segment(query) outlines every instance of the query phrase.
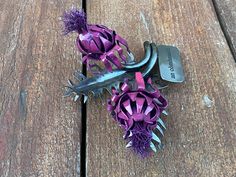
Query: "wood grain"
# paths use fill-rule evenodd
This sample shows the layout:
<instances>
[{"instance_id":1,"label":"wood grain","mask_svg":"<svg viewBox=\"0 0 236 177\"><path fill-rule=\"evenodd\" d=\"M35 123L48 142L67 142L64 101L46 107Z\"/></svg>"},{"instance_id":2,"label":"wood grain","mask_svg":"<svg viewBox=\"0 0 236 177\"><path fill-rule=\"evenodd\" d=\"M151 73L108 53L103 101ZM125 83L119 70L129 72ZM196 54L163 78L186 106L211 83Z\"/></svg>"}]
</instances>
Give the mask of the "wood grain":
<instances>
[{"instance_id":1,"label":"wood grain","mask_svg":"<svg viewBox=\"0 0 236 177\"><path fill-rule=\"evenodd\" d=\"M164 90L163 94L169 99L169 116L165 118L167 127L163 141L165 145L164 149L159 153L147 159L142 159L133 154L130 150L125 148L125 142L122 138L122 131L118 125L111 119L106 109L107 94L103 101L93 99L89 101L87 107L88 111L87 124L87 176L91 177L98 176L106 177L107 176L132 176L147 177L166 176L170 177L174 176L204 176L231 177L236 176L236 113L235 101L236 97L236 76L235 63L220 27L211 1L200 0L196 1L184 0L175 1L169 0L143 0L137 1L133 0L125 1L118 0L114 1L106 0L102 1L98 0L89 0L87 6L87 11L90 23L101 23L116 30L119 34L127 39L131 49L137 58L141 58L143 54L142 44L146 39L157 43L175 45L180 49L186 76L186 80L183 84L173 85Z\"/></svg>"},{"instance_id":2,"label":"wood grain","mask_svg":"<svg viewBox=\"0 0 236 177\"><path fill-rule=\"evenodd\" d=\"M80 118L81 114L80 109L77 105L62 96L64 91L63 86L71 75L75 69L81 69L74 43L75 36L67 37L63 37L59 18L65 9L70 7L72 4L81 6L80 0L65 0L61 1L51 0L47 1L43 0L2 0L0 3L0 54L1 58L0 67L0 176L7 177L25 176L29 177L40 176L44 177L51 176L80 176Z\"/></svg>"},{"instance_id":3,"label":"wood grain","mask_svg":"<svg viewBox=\"0 0 236 177\"><path fill-rule=\"evenodd\" d=\"M226 36L228 40L229 45L233 54L235 61L236 59L236 0L223 0L225 1L219 0L214 0L216 8L216 10L218 14Z\"/></svg>"}]
</instances>

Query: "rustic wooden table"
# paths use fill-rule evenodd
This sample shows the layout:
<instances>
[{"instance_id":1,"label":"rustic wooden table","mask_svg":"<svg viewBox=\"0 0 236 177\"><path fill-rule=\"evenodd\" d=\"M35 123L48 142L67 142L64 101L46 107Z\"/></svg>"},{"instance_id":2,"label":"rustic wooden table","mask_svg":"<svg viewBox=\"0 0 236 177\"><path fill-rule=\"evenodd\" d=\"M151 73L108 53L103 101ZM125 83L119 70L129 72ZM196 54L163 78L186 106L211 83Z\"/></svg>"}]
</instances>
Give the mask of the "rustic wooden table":
<instances>
[{"instance_id":1,"label":"rustic wooden table","mask_svg":"<svg viewBox=\"0 0 236 177\"><path fill-rule=\"evenodd\" d=\"M102 0L90 0L86 1L74 0L1 0L0 5L0 127L0 176L7 177L32 177L41 176L64 177L82 176L97 177L116 176L123 177L130 176L147 177L164 176L173 177L177 176L230 177L236 177L236 70L234 56L236 56L236 0L181 0L177 1L169 0ZM90 99L86 105L76 104L69 99L63 97L63 86L71 75L76 69L82 70L79 54L74 44L76 34L68 37L62 37L59 16L72 5L85 8L90 23L101 23L115 30L128 40L131 49L138 59L143 55L142 43L146 40L153 41L157 43L175 45L180 49L187 80L182 84L171 86L162 92L169 99L169 116L165 119L167 126L166 134L163 140L165 146L162 151L150 158L142 159L134 155L130 150L125 148L125 142L122 138L122 131L111 119L106 110L106 100L109 95L105 95L103 101L96 99Z\"/></svg>"}]
</instances>

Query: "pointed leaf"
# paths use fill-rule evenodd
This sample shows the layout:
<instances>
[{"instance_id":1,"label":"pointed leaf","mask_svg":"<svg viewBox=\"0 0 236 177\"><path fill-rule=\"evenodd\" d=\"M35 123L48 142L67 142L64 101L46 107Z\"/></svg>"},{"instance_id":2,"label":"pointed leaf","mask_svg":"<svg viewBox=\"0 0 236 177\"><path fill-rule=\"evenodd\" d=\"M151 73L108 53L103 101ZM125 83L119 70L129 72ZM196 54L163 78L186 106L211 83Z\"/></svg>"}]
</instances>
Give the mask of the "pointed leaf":
<instances>
[{"instance_id":1,"label":"pointed leaf","mask_svg":"<svg viewBox=\"0 0 236 177\"><path fill-rule=\"evenodd\" d=\"M133 134L131 130L130 133L128 137L131 137Z\"/></svg>"},{"instance_id":2,"label":"pointed leaf","mask_svg":"<svg viewBox=\"0 0 236 177\"><path fill-rule=\"evenodd\" d=\"M163 136L164 136L164 132L163 131L159 125L158 124L156 128L158 129L158 130L162 135Z\"/></svg>"},{"instance_id":3,"label":"pointed leaf","mask_svg":"<svg viewBox=\"0 0 236 177\"><path fill-rule=\"evenodd\" d=\"M153 133L152 134L152 139L159 143L160 145L161 143L161 141L159 137Z\"/></svg>"},{"instance_id":4,"label":"pointed leaf","mask_svg":"<svg viewBox=\"0 0 236 177\"><path fill-rule=\"evenodd\" d=\"M151 148L156 154L157 150L154 144L151 142L150 145Z\"/></svg>"},{"instance_id":5,"label":"pointed leaf","mask_svg":"<svg viewBox=\"0 0 236 177\"><path fill-rule=\"evenodd\" d=\"M132 141L130 141L126 146L126 148L128 148L132 146Z\"/></svg>"},{"instance_id":6,"label":"pointed leaf","mask_svg":"<svg viewBox=\"0 0 236 177\"><path fill-rule=\"evenodd\" d=\"M112 95L112 92L110 87L107 87L106 89L109 94Z\"/></svg>"},{"instance_id":7,"label":"pointed leaf","mask_svg":"<svg viewBox=\"0 0 236 177\"><path fill-rule=\"evenodd\" d=\"M88 96L86 95L84 95L84 102L85 104L88 98Z\"/></svg>"},{"instance_id":8,"label":"pointed leaf","mask_svg":"<svg viewBox=\"0 0 236 177\"><path fill-rule=\"evenodd\" d=\"M68 82L69 86L73 87L74 84L73 83L71 80L68 80Z\"/></svg>"},{"instance_id":9,"label":"pointed leaf","mask_svg":"<svg viewBox=\"0 0 236 177\"><path fill-rule=\"evenodd\" d=\"M168 115L167 111L163 110L162 113L167 116Z\"/></svg>"},{"instance_id":10,"label":"pointed leaf","mask_svg":"<svg viewBox=\"0 0 236 177\"><path fill-rule=\"evenodd\" d=\"M74 100L76 103L77 99L78 101L79 95L75 95Z\"/></svg>"},{"instance_id":11,"label":"pointed leaf","mask_svg":"<svg viewBox=\"0 0 236 177\"><path fill-rule=\"evenodd\" d=\"M161 119L160 117L158 120L158 121L165 130L166 128L166 127L164 123Z\"/></svg>"},{"instance_id":12,"label":"pointed leaf","mask_svg":"<svg viewBox=\"0 0 236 177\"><path fill-rule=\"evenodd\" d=\"M134 55L130 52L128 52L127 62L130 64L135 63Z\"/></svg>"}]
</instances>

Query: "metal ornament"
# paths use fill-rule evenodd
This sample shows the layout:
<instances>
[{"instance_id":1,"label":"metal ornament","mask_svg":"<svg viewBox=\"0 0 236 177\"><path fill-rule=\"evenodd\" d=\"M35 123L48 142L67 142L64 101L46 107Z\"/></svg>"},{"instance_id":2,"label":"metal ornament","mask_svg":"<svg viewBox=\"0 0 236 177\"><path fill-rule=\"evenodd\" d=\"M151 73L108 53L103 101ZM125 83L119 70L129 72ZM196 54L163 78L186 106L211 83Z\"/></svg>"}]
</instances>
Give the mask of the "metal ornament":
<instances>
[{"instance_id":1,"label":"metal ornament","mask_svg":"<svg viewBox=\"0 0 236 177\"><path fill-rule=\"evenodd\" d=\"M82 95L86 103L90 94L96 97L100 96L106 89L112 96L108 101L107 108L116 122L124 129L124 138L128 141L126 148L131 148L137 153L144 157L148 156L152 149L155 153L162 147L161 138L164 134L166 127L160 116L161 114L168 115L166 111L168 104L166 99L160 94L159 89L165 88L168 84L167 82L178 83L184 81L184 75L179 52L176 47L160 45L158 46L154 43L144 42L145 56L137 63L129 50L127 42L112 30L102 25L87 24L87 19L84 12L73 8L69 12L65 12L63 16L64 28L64 35L74 31L79 33L76 42L78 48L82 55L82 61L87 65L87 69L91 71L95 76L88 78L78 71L74 72L75 83L68 79L68 84L66 88L65 96L72 96L73 100L77 101ZM157 83L157 88L153 85L152 81ZM99 62L102 62L103 67L100 67Z\"/></svg>"},{"instance_id":2,"label":"metal ornament","mask_svg":"<svg viewBox=\"0 0 236 177\"><path fill-rule=\"evenodd\" d=\"M76 41L76 44L79 50L83 54L82 61L85 64L87 64L87 68L94 74L99 73L98 67L98 63L101 62L104 64L105 69L111 72L115 68L122 68L122 62L125 63L127 62L127 58L124 53L122 46L125 48L128 53L130 53L126 40L119 36L115 31L110 29L105 26L101 25L87 24L87 20L86 15L83 11L80 11L74 8L72 8L69 12L65 12L63 16L64 28L64 33L65 35L69 33L74 31L79 34Z\"/></svg>"},{"instance_id":3,"label":"metal ornament","mask_svg":"<svg viewBox=\"0 0 236 177\"><path fill-rule=\"evenodd\" d=\"M131 86L128 81L124 82L121 87L121 92L119 92L115 89L112 90L112 97L108 101L108 111L110 111L112 116L117 123L123 128L125 132L124 139L127 139L128 143L125 147L130 147L137 153L144 157L148 155L151 149L156 153L157 149L155 145L156 143L159 150L161 147L161 141L159 137L154 133L155 130L159 132L162 137L164 135L162 130L166 128L160 117L161 113L166 109L168 104L166 99L160 94L159 90L152 85L151 79L148 79L147 83L145 84L142 74L143 73L137 72L135 74L135 85Z\"/></svg>"}]
</instances>

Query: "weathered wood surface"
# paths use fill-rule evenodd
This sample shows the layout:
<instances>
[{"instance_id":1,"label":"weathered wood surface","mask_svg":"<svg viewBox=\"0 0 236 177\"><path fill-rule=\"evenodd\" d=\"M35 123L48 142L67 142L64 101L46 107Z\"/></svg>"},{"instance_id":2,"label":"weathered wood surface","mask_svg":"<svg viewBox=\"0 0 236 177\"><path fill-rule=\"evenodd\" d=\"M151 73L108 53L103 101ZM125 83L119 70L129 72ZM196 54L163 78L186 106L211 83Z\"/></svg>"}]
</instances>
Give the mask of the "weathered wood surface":
<instances>
[{"instance_id":1,"label":"weathered wood surface","mask_svg":"<svg viewBox=\"0 0 236 177\"><path fill-rule=\"evenodd\" d=\"M76 68L81 70L81 65L77 58L78 58L73 41L75 36L68 38L63 38L60 27L59 18L65 8L69 7L73 4L80 6L80 0L47 1L43 0L4 0L0 2L1 15L0 20L0 114L0 176L7 177L27 177L40 176L44 177L51 176L79 176L80 148L80 119L81 113L78 106L69 100L62 97L63 91L63 87L66 83L67 78L71 77L73 72Z\"/></svg>"},{"instance_id":2,"label":"weathered wood surface","mask_svg":"<svg viewBox=\"0 0 236 177\"><path fill-rule=\"evenodd\" d=\"M221 21L223 27L225 31L225 34L228 39L229 44L233 53L233 54L236 61L236 0L223 0L225 1L219 0L214 0L215 2L216 10L218 14Z\"/></svg>"},{"instance_id":3,"label":"weathered wood surface","mask_svg":"<svg viewBox=\"0 0 236 177\"><path fill-rule=\"evenodd\" d=\"M177 1L167 0L141 0L137 2L136 0L122 1L121 0L111 1L90 0L87 4L87 11L90 23L101 23L114 29L128 40L131 49L137 58L141 58L143 54L142 44L145 40L149 40L164 44L176 45L180 49L187 80L182 84L169 86L164 92L169 101L169 111L170 115L166 118L167 129L164 139L165 148L159 153L148 159L142 159L134 155L130 150L125 148L125 142L122 138L122 131L118 125L112 120L106 110L106 101L108 94L103 101L97 100L89 100L87 107L88 112L87 121L87 176L91 177L98 176L137 176L141 177L164 176L215 176L220 177L227 176L231 177L236 176L236 134L235 130L236 124L236 108L235 104L236 94L236 72L235 63L222 32L211 1L201 0L196 1L184 0Z\"/></svg>"},{"instance_id":4,"label":"weathered wood surface","mask_svg":"<svg viewBox=\"0 0 236 177\"><path fill-rule=\"evenodd\" d=\"M236 84L236 76L235 63L222 32L211 1L200 0L194 2L189 0L171 1L173 0L107 1L91 0L86 2L89 21L93 23L102 23L114 29L128 40L131 49L137 58L141 58L143 54L142 43L146 40L154 41L158 43L176 45L181 51L186 77L186 83L178 85L172 85L163 92L170 102L169 115L166 119L167 129L163 141L166 147L157 154L147 159L141 159L125 148L125 142L122 138L122 131L110 117L106 110L106 101L108 94L101 100L89 99L87 106L88 113L87 120L87 149L86 158L87 176L91 177L103 176L138 176L142 177L163 176L236 176L236 118L235 114ZM0 176L8 177L21 176L80 176L80 146L81 116L80 107L69 100L62 97L63 91L62 86L76 69L82 69L74 44L75 35L67 38L62 37L58 18L64 10L72 5L82 6L80 0L60 1L29 0L23 1L5 0L0 2L0 61ZM231 39L234 39L234 31L231 24L235 19L234 6L216 0L217 4L225 21L225 26Z\"/></svg>"}]
</instances>

